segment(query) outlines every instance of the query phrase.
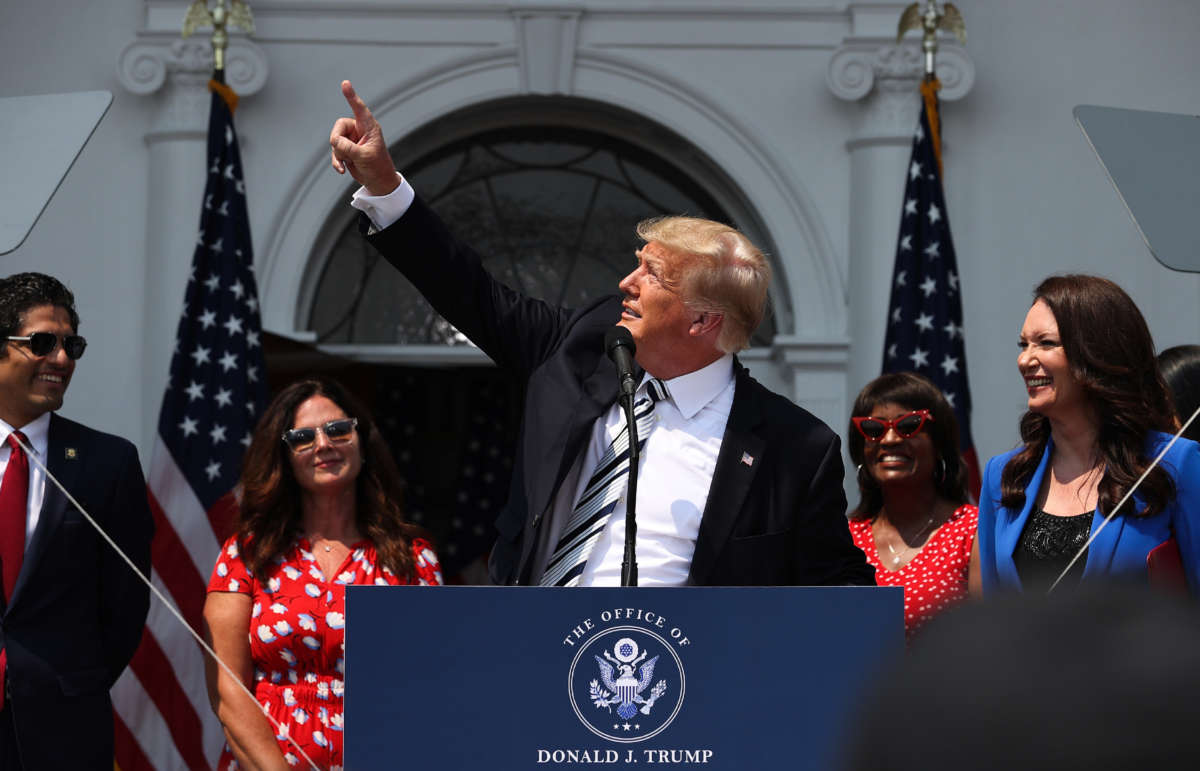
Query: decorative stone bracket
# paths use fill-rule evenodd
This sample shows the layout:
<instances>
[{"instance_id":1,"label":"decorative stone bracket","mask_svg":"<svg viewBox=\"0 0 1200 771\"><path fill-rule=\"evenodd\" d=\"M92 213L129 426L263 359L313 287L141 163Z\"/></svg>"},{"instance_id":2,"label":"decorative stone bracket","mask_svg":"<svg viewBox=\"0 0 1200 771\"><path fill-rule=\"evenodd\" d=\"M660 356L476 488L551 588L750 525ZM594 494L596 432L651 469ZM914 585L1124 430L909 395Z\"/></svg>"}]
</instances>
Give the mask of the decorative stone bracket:
<instances>
[{"instance_id":1,"label":"decorative stone bracket","mask_svg":"<svg viewBox=\"0 0 1200 771\"><path fill-rule=\"evenodd\" d=\"M511 10L516 26L521 92L533 94L571 94L573 90L575 60L578 37L578 27L582 10L570 8L540 8L532 10Z\"/></svg>"},{"instance_id":2,"label":"decorative stone bracket","mask_svg":"<svg viewBox=\"0 0 1200 771\"><path fill-rule=\"evenodd\" d=\"M847 101L863 101L864 109L858 128L846 145L850 151L865 145L909 145L917 116L919 100L917 96L918 84L924 72L923 54L916 40L897 45L893 40L877 37L849 37L831 57L826 73L827 85L836 96ZM961 46L943 40L939 46L936 65L937 74L942 86L939 95L943 101L962 99L972 87L975 75L974 65Z\"/></svg>"},{"instance_id":3,"label":"decorative stone bracket","mask_svg":"<svg viewBox=\"0 0 1200 771\"><path fill-rule=\"evenodd\" d=\"M827 70L827 84L831 91L840 98L850 101L862 99L877 85L882 89L888 87L890 81L905 81L905 88L922 77L924 64L920 45L914 41L899 44L884 38L852 38L846 38L830 60ZM968 93L973 85L975 74L974 65L964 48L947 40L939 42L936 71L941 84L940 99L951 101L961 99Z\"/></svg>"},{"instance_id":4,"label":"decorative stone bracket","mask_svg":"<svg viewBox=\"0 0 1200 771\"><path fill-rule=\"evenodd\" d=\"M209 41L201 39L182 39L173 34L143 33L123 50L118 59L117 72L121 84L132 94L148 96L163 90L165 100L152 128L147 134L148 141L157 137L202 134L206 131L210 96L204 85L211 76L213 68L212 48ZM268 73L267 57L258 45L243 37L233 37L226 53L225 81L240 97L254 94L264 87ZM162 89L170 80L169 88Z\"/></svg>"}]
</instances>

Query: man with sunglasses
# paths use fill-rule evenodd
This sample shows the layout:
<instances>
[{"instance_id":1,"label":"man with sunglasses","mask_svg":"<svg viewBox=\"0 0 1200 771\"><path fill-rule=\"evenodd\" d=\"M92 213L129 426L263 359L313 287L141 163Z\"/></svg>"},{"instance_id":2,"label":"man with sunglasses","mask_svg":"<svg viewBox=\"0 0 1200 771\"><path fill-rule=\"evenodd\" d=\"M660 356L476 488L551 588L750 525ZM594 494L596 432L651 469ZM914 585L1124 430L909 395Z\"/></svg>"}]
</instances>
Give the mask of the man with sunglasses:
<instances>
[{"instance_id":1,"label":"man with sunglasses","mask_svg":"<svg viewBox=\"0 0 1200 771\"><path fill-rule=\"evenodd\" d=\"M454 237L394 169L378 123L347 81L341 87L355 117L339 119L330 135L334 170L348 171L363 185L353 204L366 214L359 223L373 245L425 295L433 307L499 364L522 379L527 396L509 500L496 522L499 535L488 566L493 583L551 586L618 585L621 575L625 511L624 421L611 365L605 360L604 338L615 323L627 328L636 344L635 399L640 399L639 438L645 441L639 475L637 556L640 585L790 585L873 584L873 571L851 540L847 525L839 438L819 419L753 380L733 354L745 346L763 314L770 272L764 256L742 233L720 223L683 217L646 221L637 228L645 244L636 254L637 266L617 286L622 295L603 298L579 309L554 308L509 289L483 270L481 257Z\"/></svg>"},{"instance_id":2,"label":"man with sunglasses","mask_svg":"<svg viewBox=\"0 0 1200 771\"><path fill-rule=\"evenodd\" d=\"M138 452L128 440L93 430L57 415L86 341L77 334L79 322L72 293L56 279L40 273L19 273L0 280L0 626L0 696L0 767L6 771L44 769L112 769L113 723L109 690L138 647L149 604L149 590L49 477L57 479L143 572L149 570L152 524Z\"/></svg>"}]
</instances>

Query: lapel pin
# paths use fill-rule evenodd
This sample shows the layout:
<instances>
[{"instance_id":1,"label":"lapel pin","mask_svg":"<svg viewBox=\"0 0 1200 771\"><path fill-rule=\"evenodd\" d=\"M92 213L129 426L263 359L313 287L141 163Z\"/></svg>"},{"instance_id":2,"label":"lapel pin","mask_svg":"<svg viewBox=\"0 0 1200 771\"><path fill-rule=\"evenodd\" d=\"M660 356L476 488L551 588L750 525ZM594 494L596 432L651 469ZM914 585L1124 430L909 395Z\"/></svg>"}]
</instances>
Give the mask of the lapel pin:
<instances>
[{"instance_id":1,"label":"lapel pin","mask_svg":"<svg viewBox=\"0 0 1200 771\"><path fill-rule=\"evenodd\" d=\"M744 452L741 458L741 463L745 464L746 466L751 467L755 459L748 453Z\"/></svg>"},{"instance_id":2,"label":"lapel pin","mask_svg":"<svg viewBox=\"0 0 1200 771\"><path fill-rule=\"evenodd\" d=\"M77 458L77 450L72 447L66 447L65 450L65 456L67 460L73 460Z\"/></svg>"}]
</instances>

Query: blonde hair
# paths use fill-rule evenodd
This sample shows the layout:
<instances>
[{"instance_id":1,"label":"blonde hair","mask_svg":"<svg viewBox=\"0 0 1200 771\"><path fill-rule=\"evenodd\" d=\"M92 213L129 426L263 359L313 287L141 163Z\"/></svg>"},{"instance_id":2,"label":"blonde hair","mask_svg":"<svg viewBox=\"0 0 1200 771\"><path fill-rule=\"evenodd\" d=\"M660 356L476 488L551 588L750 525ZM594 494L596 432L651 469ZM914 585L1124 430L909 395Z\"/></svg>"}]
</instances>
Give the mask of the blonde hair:
<instances>
[{"instance_id":1,"label":"blonde hair","mask_svg":"<svg viewBox=\"0 0 1200 771\"><path fill-rule=\"evenodd\" d=\"M637 235L647 243L656 242L674 254L673 265L653 265L663 282L671 289L679 293L687 307L698 312L720 313L725 318L716 344L723 353L734 353L747 347L750 337L765 315L772 269L763 254L744 234L729 226L712 220L681 216L669 216L644 220L637 225ZM647 261L661 262L647 255Z\"/></svg>"}]
</instances>

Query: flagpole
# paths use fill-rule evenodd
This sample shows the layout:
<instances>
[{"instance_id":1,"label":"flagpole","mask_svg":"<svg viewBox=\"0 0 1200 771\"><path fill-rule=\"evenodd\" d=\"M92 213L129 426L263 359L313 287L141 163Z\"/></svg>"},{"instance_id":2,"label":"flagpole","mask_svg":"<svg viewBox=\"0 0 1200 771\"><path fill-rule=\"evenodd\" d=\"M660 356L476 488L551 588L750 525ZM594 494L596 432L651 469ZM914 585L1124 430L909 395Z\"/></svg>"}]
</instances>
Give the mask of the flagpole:
<instances>
[{"instance_id":1,"label":"flagpole","mask_svg":"<svg viewBox=\"0 0 1200 771\"><path fill-rule=\"evenodd\" d=\"M216 6L210 11L208 7L208 0L194 0L186 14L182 31L182 37L187 38L198 28L211 26L213 30L211 37L214 63L214 73L223 74L225 65L225 54L229 41L227 27L231 25L242 28L247 34L254 34L253 15L247 3L242 0L230 0L230 7L226 9L226 0L216 0ZM213 76L220 82L224 82L223 77Z\"/></svg>"}]
</instances>

